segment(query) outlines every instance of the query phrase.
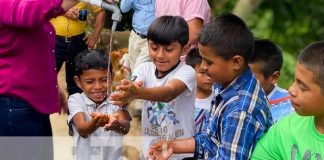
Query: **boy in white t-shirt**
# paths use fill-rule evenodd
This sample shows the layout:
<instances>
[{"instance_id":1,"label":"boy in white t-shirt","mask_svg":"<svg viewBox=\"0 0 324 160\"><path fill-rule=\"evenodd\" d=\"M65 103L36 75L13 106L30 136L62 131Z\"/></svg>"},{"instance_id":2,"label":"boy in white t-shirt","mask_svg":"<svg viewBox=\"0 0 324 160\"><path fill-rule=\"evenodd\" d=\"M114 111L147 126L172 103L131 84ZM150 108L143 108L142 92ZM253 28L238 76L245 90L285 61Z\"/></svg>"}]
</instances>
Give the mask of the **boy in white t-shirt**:
<instances>
[{"instance_id":1,"label":"boy in white t-shirt","mask_svg":"<svg viewBox=\"0 0 324 160\"><path fill-rule=\"evenodd\" d=\"M107 75L108 67L108 58L106 53L101 53L96 50L87 50L82 52L75 58L76 64L76 72L75 81L78 87L82 89L83 93L77 93L70 96L68 100L68 106L69 110L68 123L72 123L74 135L74 148L73 152L75 160L89 160L93 159L98 160L115 160L121 158L122 148L122 135L127 134L130 127L130 117L128 111L117 106L111 104L107 98L107 89L111 84L112 74ZM112 73L112 66L109 67L110 73Z\"/></svg>"},{"instance_id":2,"label":"boy in white t-shirt","mask_svg":"<svg viewBox=\"0 0 324 160\"><path fill-rule=\"evenodd\" d=\"M212 91L212 87L213 83L210 76L206 74L206 72L200 65L202 61L202 58L199 53L199 49L197 48L192 48L187 55L185 60L186 64L191 66L195 69L196 73L197 89L195 105L195 119L196 133L205 132L206 130L206 126L210 112L211 104L213 96Z\"/></svg>"},{"instance_id":3,"label":"boy in white t-shirt","mask_svg":"<svg viewBox=\"0 0 324 160\"><path fill-rule=\"evenodd\" d=\"M193 68L183 63L180 63L180 56L188 52L190 45L187 44L189 35L188 26L186 22L182 17L174 16L162 16L154 21L149 28L147 36L148 38L149 54L153 62L143 63L136 68L133 73L133 77L137 77L136 83L126 80L121 81L121 86L117 87L120 92L112 95L111 98L114 104L123 105L130 100L135 99L145 99L142 111L142 124L143 146L144 155L151 144L156 140L170 140L194 136L194 107L196 92L196 83L195 72ZM191 154L178 154L170 158L179 159L194 156Z\"/></svg>"}]
</instances>

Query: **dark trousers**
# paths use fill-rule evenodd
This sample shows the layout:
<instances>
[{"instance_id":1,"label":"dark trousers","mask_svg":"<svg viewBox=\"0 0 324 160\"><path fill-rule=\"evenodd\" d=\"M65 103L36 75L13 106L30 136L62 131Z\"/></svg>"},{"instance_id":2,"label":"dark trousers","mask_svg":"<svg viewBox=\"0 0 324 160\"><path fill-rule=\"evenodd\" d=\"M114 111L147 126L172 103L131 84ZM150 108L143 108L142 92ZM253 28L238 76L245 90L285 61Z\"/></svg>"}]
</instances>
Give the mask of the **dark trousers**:
<instances>
[{"instance_id":1,"label":"dark trousers","mask_svg":"<svg viewBox=\"0 0 324 160\"><path fill-rule=\"evenodd\" d=\"M84 33L79 35L67 38L60 36L56 36L56 44L55 48L56 56L56 61L57 73L61 68L63 63L66 62L65 65L66 78L67 88L68 94L71 95L75 93L80 93L82 92L75 83L74 81L75 69L75 64L74 59L80 52L85 50L87 49L87 45L86 45L84 40L83 39L85 35Z\"/></svg>"},{"instance_id":2,"label":"dark trousers","mask_svg":"<svg viewBox=\"0 0 324 160\"><path fill-rule=\"evenodd\" d=\"M5 96L0 95L0 151L1 159L11 160L30 159L42 160L53 159L53 148L52 133L49 115L38 112L31 107L28 103L20 99L15 97Z\"/></svg>"}]
</instances>

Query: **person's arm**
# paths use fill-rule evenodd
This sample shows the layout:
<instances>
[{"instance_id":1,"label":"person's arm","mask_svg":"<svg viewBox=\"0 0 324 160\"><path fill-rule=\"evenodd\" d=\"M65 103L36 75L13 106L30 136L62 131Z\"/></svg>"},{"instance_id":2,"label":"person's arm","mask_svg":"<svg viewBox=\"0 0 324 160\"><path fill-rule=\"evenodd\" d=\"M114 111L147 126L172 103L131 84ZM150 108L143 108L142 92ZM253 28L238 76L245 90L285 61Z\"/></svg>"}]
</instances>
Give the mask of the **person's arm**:
<instances>
[{"instance_id":1,"label":"person's arm","mask_svg":"<svg viewBox=\"0 0 324 160\"><path fill-rule=\"evenodd\" d=\"M64 11L61 7L61 2L63 1L55 0L50 1L38 0L12 0L8 1L2 0L4 1L0 1L1 10L0 11L0 23L1 25L5 25L12 26L18 28L36 28L41 26L42 25L51 18L58 14L62 13L63 15ZM75 1L77 0L72 0Z\"/></svg>"},{"instance_id":2,"label":"person's arm","mask_svg":"<svg viewBox=\"0 0 324 160\"><path fill-rule=\"evenodd\" d=\"M147 88L139 86L136 82L132 82L128 80L122 80L121 82L121 86L118 86L117 89L119 92L112 94L110 98L113 102L113 104L117 105L121 105L121 106L128 103L129 102L134 99L142 99L152 101L165 102L169 102L174 99L183 92L187 89L187 88L186 84L182 82L183 81L176 79L172 79L174 80L169 81L166 85L157 87Z\"/></svg>"},{"instance_id":3,"label":"person's arm","mask_svg":"<svg viewBox=\"0 0 324 160\"><path fill-rule=\"evenodd\" d=\"M216 158L242 159L249 159L250 154L252 151L257 135L263 133L263 126L261 126L251 114L243 111L234 111L223 117L221 124L221 143L217 151ZM204 149L209 150L208 147Z\"/></svg>"},{"instance_id":4,"label":"person's arm","mask_svg":"<svg viewBox=\"0 0 324 160\"><path fill-rule=\"evenodd\" d=\"M67 11L73 7L78 3L79 3L79 0L63 0L61 7L66 11Z\"/></svg>"},{"instance_id":5,"label":"person's arm","mask_svg":"<svg viewBox=\"0 0 324 160\"><path fill-rule=\"evenodd\" d=\"M121 11L124 13L128 12L132 9L134 1L135 0L121 0L120 7Z\"/></svg>"},{"instance_id":6,"label":"person's arm","mask_svg":"<svg viewBox=\"0 0 324 160\"><path fill-rule=\"evenodd\" d=\"M151 146L150 147L148 153L149 160L150 159L168 159L173 155L171 154L188 153L194 153L195 149L195 141L193 137L189 138L169 141L161 141L157 142Z\"/></svg>"},{"instance_id":7,"label":"person's arm","mask_svg":"<svg viewBox=\"0 0 324 160\"><path fill-rule=\"evenodd\" d=\"M76 128L78 132L81 137L86 138L92 133L96 131L99 127L103 127L107 122L107 118L100 114L92 115L92 117L90 121L86 121L85 115L83 112L79 112L73 116L73 123Z\"/></svg>"},{"instance_id":8,"label":"person's arm","mask_svg":"<svg viewBox=\"0 0 324 160\"><path fill-rule=\"evenodd\" d=\"M97 43L99 39L100 34L103 27L104 26L105 18L106 15L104 10L100 10L97 14L95 24L94 30L92 34L87 37L87 39L86 44L87 44L89 48L93 48Z\"/></svg>"},{"instance_id":9,"label":"person's arm","mask_svg":"<svg viewBox=\"0 0 324 160\"><path fill-rule=\"evenodd\" d=\"M130 126L130 122L131 118L128 112L129 111L122 109L124 110L118 110L117 113L110 115L109 119L109 123L105 125L105 129L107 130L111 130L119 133L126 134L129 132Z\"/></svg>"},{"instance_id":10,"label":"person's arm","mask_svg":"<svg viewBox=\"0 0 324 160\"><path fill-rule=\"evenodd\" d=\"M187 21L187 23L189 27L189 41L188 43L192 45L194 45L198 44L198 35L203 25L203 20L199 18L194 18L194 19Z\"/></svg>"}]
</instances>

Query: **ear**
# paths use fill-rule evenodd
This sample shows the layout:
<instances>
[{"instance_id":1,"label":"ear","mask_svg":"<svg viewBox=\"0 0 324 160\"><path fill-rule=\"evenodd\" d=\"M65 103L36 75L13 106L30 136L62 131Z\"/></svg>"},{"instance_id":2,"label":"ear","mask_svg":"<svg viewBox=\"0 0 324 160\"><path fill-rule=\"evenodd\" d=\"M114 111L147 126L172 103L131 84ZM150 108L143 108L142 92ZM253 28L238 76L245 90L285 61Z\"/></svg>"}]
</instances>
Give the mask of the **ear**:
<instances>
[{"instance_id":1,"label":"ear","mask_svg":"<svg viewBox=\"0 0 324 160\"><path fill-rule=\"evenodd\" d=\"M239 70L245 65L245 61L243 57L238 55L235 55L235 56L231 58L232 65L234 70Z\"/></svg>"},{"instance_id":2,"label":"ear","mask_svg":"<svg viewBox=\"0 0 324 160\"><path fill-rule=\"evenodd\" d=\"M279 80L280 75L280 71L275 71L275 72L271 74L269 78L269 82L272 84L276 84Z\"/></svg>"},{"instance_id":3,"label":"ear","mask_svg":"<svg viewBox=\"0 0 324 160\"><path fill-rule=\"evenodd\" d=\"M77 76L74 76L74 80L77 86L81 89L80 80L81 79Z\"/></svg>"},{"instance_id":4,"label":"ear","mask_svg":"<svg viewBox=\"0 0 324 160\"><path fill-rule=\"evenodd\" d=\"M190 51L191 45L189 42L188 44L187 44L183 47L181 56L184 56L185 55Z\"/></svg>"}]
</instances>

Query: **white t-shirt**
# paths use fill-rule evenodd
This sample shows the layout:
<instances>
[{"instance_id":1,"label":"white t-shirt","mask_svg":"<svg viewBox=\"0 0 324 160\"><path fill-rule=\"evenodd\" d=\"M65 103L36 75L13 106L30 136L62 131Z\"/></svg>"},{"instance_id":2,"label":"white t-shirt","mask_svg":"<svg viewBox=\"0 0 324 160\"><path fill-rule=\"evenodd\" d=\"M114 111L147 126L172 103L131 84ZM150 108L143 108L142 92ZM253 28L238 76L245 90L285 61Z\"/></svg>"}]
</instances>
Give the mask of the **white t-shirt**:
<instances>
[{"instance_id":1,"label":"white t-shirt","mask_svg":"<svg viewBox=\"0 0 324 160\"><path fill-rule=\"evenodd\" d=\"M194 122L194 109L196 90L196 83L195 72L192 67L182 63L179 63L177 67L164 77L159 79L155 76L156 67L153 62L148 62L140 65L134 70L133 76L137 76L137 81L144 80L144 88L149 88L161 86L166 85L170 80L175 79L181 80L187 87L187 89L177 97L171 101L167 103L163 102L155 102L144 100L144 105L142 111L142 124L143 146L143 154L147 153L148 147L158 140L167 140L188 138L193 136L195 127ZM179 159L190 156L194 156L191 154L178 154L171 157L172 158Z\"/></svg>"},{"instance_id":2,"label":"white t-shirt","mask_svg":"<svg viewBox=\"0 0 324 160\"><path fill-rule=\"evenodd\" d=\"M72 119L77 113L82 112L85 114L86 121L90 121L91 117L90 114L93 112L97 112L111 114L118 111L119 107L113 105L107 101L104 101L97 109L95 103L88 98L84 93L80 94L81 93L77 93L72 95L68 98L68 107L70 113L68 117L68 123L72 123L73 130L74 134L73 151L73 159L76 160L117 160L122 158L122 146L123 138L122 134L112 131L106 131L102 127L98 129L93 133L86 138L81 137L77 131L73 123Z\"/></svg>"},{"instance_id":3,"label":"white t-shirt","mask_svg":"<svg viewBox=\"0 0 324 160\"><path fill-rule=\"evenodd\" d=\"M195 123L196 127L195 132L198 133L204 133L206 130L207 121L210 113L211 103L212 100L214 96L213 92L212 94L211 92L210 96L204 99L200 99L196 98L195 105Z\"/></svg>"}]
</instances>

